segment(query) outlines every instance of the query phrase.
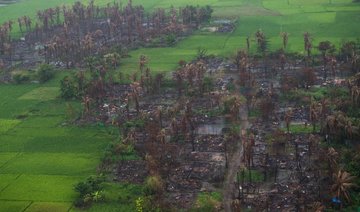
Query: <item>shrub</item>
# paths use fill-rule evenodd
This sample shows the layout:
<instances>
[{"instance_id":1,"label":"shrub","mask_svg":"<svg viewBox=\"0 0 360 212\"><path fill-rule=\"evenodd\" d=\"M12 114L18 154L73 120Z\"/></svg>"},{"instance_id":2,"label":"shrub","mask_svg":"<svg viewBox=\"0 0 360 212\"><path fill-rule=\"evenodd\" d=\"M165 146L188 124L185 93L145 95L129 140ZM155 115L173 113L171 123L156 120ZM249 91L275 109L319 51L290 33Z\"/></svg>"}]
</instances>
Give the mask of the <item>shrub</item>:
<instances>
[{"instance_id":1,"label":"shrub","mask_svg":"<svg viewBox=\"0 0 360 212\"><path fill-rule=\"evenodd\" d=\"M165 39L167 47L168 46L173 46L176 42L176 35L172 33L173 34L170 34L166 35Z\"/></svg>"},{"instance_id":2,"label":"shrub","mask_svg":"<svg viewBox=\"0 0 360 212\"><path fill-rule=\"evenodd\" d=\"M22 84L20 83L26 82L30 80L30 76L26 74L22 73L17 73L13 74L12 78L15 82L17 84Z\"/></svg>"},{"instance_id":3,"label":"shrub","mask_svg":"<svg viewBox=\"0 0 360 212\"><path fill-rule=\"evenodd\" d=\"M70 77L66 76L60 81L60 92L61 92L60 96L65 99L74 99L78 97L78 89L75 84L75 83Z\"/></svg>"},{"instance_id":4,"label":"shrub","mask_svg":"<svg viewBox=\"0 0 360 212\"><path fill-rule=\"evenodd\" d=\"M154 195L156 194L161 195L164 189L164 185L162 180L160 176L156 175L152 175L154 176L149 176L146 181L144 190L145 194L150 195Z\"/></svg>"},{"instance_id":5,"label":"shrub","mask_svg":"<svg viewBox=\"0 0 360 212\"><path fill-rule=\"evenodd\" d=\"M43 83L53 78L55 74L55 71L53 66L46 64L41 64L37 72L38 76L40 82Z\"/></svg>"},{"instance_id":6,"label":"shrub","mask_svg":"<svg viewBox=\"0 0 360 212\"><path fill-rule=\"evenodd\" d=\"M104 181L104 178L101 176L97 176L95 177L91 176L88 178L83 182L78 183L75 187L74 189L79 193L79 197L75 200L74 205L77 207L84 207L88 206L94 201L96 202L101 200L104 198L101 191L102 187L101 185Z\"/></svg>"}]
</instances>

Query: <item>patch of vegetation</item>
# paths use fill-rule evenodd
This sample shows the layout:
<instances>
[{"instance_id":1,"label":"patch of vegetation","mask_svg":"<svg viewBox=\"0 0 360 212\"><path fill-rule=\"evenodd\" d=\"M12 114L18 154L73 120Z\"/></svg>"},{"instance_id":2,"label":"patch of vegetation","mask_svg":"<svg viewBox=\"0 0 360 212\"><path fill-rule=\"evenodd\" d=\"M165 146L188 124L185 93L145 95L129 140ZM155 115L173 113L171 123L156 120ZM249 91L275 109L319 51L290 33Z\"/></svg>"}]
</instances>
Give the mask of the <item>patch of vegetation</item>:
<instances>
[{"instance_id":1,"label":"patch of vegetation","mask_svg":"<svg viewBox=\"0 0 360 212\"><path fill-rule=\"evenodd\" d=\"M215 117L220 115L223 114L223 110L220 108L214 108L212 109L202 109L194 110L194 112L195 114L209 117Z\"/></svg>"},{"instance_id":2,"label":"patch of vegetation","mask_svg":"<svg viewBox=\"0 0 360 212\"><path fill-rule=\"evenodd\" d=\"M289 92L283 96L287 100L291 102L292 101L296 101L305 102L310 100L310 98L312 98L316 100L320 100L324 98L328 93L328 89L327 87L323 87L317 88L314 87L308 90L304 89L299 89L293 90Z\"/></svg>"},{"instance_id":3,"label":"patch of vegetation","mask_svg":"<svg viewBox=\"0 0 360 212\"><path fill-rule=\"evenodd\" d=\"M0 134L6 133L7 131L11 129L17 125L22 121L18 120L14 120L0 119Z\"/></svg>"},{"instance_id":4,"label":"patch of vegetation","mask_svg":"<svg viewBox=\"0 0 360 212\"><path fill-rule=\"evenodd\" d=\"M37 74L40 82L43 83L48 81L54 77L55 75L55 70L53 66L47 64L44 64L40 65L37 71Z\"/></svg>"},{"instance_id":5,"label":"patch of vegetation","mask_svg":"<svg viewBox=\"0 0 360 212\"><path fill-rule=\"evenodd\" d=\"M14 72L12 73L12 77L13 81L17 84L20 84L30 81L31 77L31 75L29 73L21 71L16 71L18 72Z\"/></svg>"},{"instance_id":6,"label":"patch of vegetation","mask_svg":"<svg viewBox=\"0 0 360 212\"><path fill-rule=\"evenodd\" d=\"M190 211L202 212L205 212L216 211L220 209L222 198L222 194L218 192L202 192L198 194L195 204L194 208Z\"/></svg>"},{"instance_id":7,"label":"patch of vegetation","mask_svg":"<svg viewBox=\"0 0 360 212\"><path fill-rule=\"evenodd\" d=\"M139 160L140 158L137 154L132 144L125 144L121 142L112 142L114 143L110 143L106 149L102 158L102 162L105 164L111 164L115 162L129 160Z\"/></svg>"},{"instance_id":8,"label":"patch of vegetation","mask_svg":"<svg viewBox=\"0 0 360 212\"><path fill-rule=\"evenodd\" d=\"M20 97L19 96L19 100L36 100L45 101L54 100L58 95L58 91L59 91L58 87L40 87L35 89L34 89L25 94Z\"/></svg>"},{"instance_id":9,"label":"patch of vegetation","mask_svg":"<svg viewBox=\"0 0 360 212\"><path fill-rule=\"evenodd\" d=\"M85 181L81 182L78 183L74 188L77 193L78 191L79 197L75 200L74 205L77 207L81 207L83 208L89 206L93 202L97 202L103 200L104 197L102 193L102 184L105 180L103 176L89 176Z\"/></svg>"},{"instance_id":10,"label":"patch of vegetation","mask_svg":"<svg viewBox=\"0 0 360 212\"><path fill-rule=\"evenodd\" d=\"M300 134L313 133L313 126L308 124L308 125L305 126L305 124L290 124L289 131L292 133L296 134ZM320 130L320 125L316 125L315 130L315 132L319 132ZM284 132L287 132L287 129L285 128L280 129Z\"/></svg>"},{"instance_id":11,"label":"patch of vegetation","mask_svg":"<svg viewBox=\"0 0 360 212\"><path fill-rule=\"evenodd\" d=\"M164 191L164 183L160 176L156 175L152 175L154 176L150 176L146 179L144 189L144 193L149 196L151 195L155 195L156 194Z\"/></svg>"},{"instance_id":12,"label":"patch of vegetation","mask_svg":"<svg viewBox=\"0 0 360 212\"><path fill-rule=\"evenodd\" d=\"M91 212L104 211L136 211L136 205L135 203L138 198L143 198L143 188L141 185L137 185L125 183L117 183L103 182L102 185L102 190L103 200L98 202L94 202L91 207L86 210ZM84 210L75 208L74 211L82 211Z\"/></svg>"},{"instance_id":13,"label":"patch of vegetation","mask_svg":"<svg viewBox=\"0 0 360 212\"><path fill-rule=\"evenodd\" d=\"M251 182L263 182L264 180L264 174L257 170L252 170L251 168L250 172L248 169L244 168L239 171L237 177L238 182L246 182L244 183Z\"/></svg>"},{"instance_id":14,"label":"patch of vegetation","mask_svg":"<svg viewBox=\"0 0 360 212\"><path fill-rule=\"evenodd\" d=\"M249 112L249 117L252 118L256 118L260 116L261 114L261 112L257 109L251 109Z\"/></svg>"}]
</instances>

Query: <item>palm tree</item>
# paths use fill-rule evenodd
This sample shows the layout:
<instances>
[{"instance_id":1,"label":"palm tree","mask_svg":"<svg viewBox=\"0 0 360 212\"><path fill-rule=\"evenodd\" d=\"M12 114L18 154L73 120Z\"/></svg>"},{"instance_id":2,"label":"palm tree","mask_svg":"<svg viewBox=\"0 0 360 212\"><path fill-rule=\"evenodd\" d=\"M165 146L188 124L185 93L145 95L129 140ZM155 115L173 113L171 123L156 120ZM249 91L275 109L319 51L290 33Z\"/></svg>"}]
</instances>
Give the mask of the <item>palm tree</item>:
<instances>
[{"instance_id":1,"label":"palm tree","mask_svg":"<svg viewBox=\"0 0 360 212\"><path fill-rule=\"evenodd\" d=\"M185 77L183 72L182 69L178 69L180 70L175 71L174 76L175 82L176 80L176 85L178 92L178 93L179 98L182 94L182 92L184 85L184 77Z\"/></svg>"},{"instance_id":2,"label":"palm tree","mask_svg":"<svg viewBox=\"0 0 360 212\"><path fill-rule=\"evenodd\" d=\"M320 105L320 128L323 132L324 128L324 124L326 117L326 116L328 112L328 108L329 102L325 98L321 100Z\"/></svg>"},{"instance_id":3,"label":"palm tree","mask_svg":"<svg viewBox=\"0 0 360 212\"><path fill-rule=\"evenodd\" d=\"M347 138L351 139L353 135L353 130L352 121L348 118L347 117L346 123L344 127L345 134Z\"/></svg>"},{"instance_id":4,"label":"palm tree","mask_svg":"<svg viewBox=\"0 0 360 212\"><path fill-rule=\"evenodd\" d=\"M307 56L310 57L312 46L312 38L309 32L305 32L303 36L304 36L304 48L307 53Z\"/></svg>"},{"instance_id":5,"label":"palm tree","mask_svg":"<svg viewBox=\"0 0 360 212\"><path fill-rule=\"evenodd\" d=\"M310 120L313 126L313 132L316 132L316 123L318 119L318 110L317 112L316 104L315 103L311 103L310 108Z\"/></svg>"},{"instance_id":6,"label":"palm tree","mask_svg":"<svg viewBox=\"0 0 360 212\"><path fill-rule=\"evenodd\" d=\"M140 109L139 102L139 98L141 90L141 87L139 83L138 82L134 82L130 84L131 90L131 96L133 99L134 100L137 113L139 113Z\"/></svg>"},{"instance_id":7,"label":"palm tree","mask_svg":"<svg viewBox=\"0 0 360 212\"><path fill-rule=\"evenodd\" d=\"M166 133L165 129L161 129L158 134L157 137L158 141L162 144L164 145L165 143L166 137Z\"/></svg>"},{"instance_id":8,"label":"palm tree","mask_svg":"<svg viewBox=\"0 0 360 212\"><path fill-rule=\"evenodd\" d=\"M313 152L318 150L319 145L320 141L320 138L314 135L315 134L310 134L310 136L308 138L308 146L309 152L309 156L310 158Z\"/></svg>"},{"instance_id":9,"label":"palm tree","mask_svg":"<svg viewBox=\"0 0 360 212\"><path fill-rule=\"evenodd\" d=\"M139 60L139 69L141 73L142 74L145 67L148 62L148 60L146 56L144 55L140 55Z\"/></svg>"},{"instance_id":10,"label":"palm tree","mask_svg":"<svg viewBox=\"0 0 360 212\"><path fill-rule=\"evenodd\" d=\"M284 52L281 52L279 55L279 59L282 72L283 71L284 71L286 63L286 56Z\"/></svg>"},{"instance_id":11,"label":"palm tree","mask_svg":"<svg viewBox=\"0 0 360 212\"><path fill-rule=\"evenodd\" d=\"M336 77L336 73L337 61L335 57L333 55L331 58L330 56L329 64L331 69L332 77L334 78Z\"/></svg>"},{"instance_id":12,"label":"palm tree","mask_svg":"<svg viewBox=\"0 0 360 212\"><path fill-rule=\"evenodd\" d=\"M90 107L92 100L89 96L86 96L82 98L82 103L84 106L84 111L85 115L88 115L90 112Z\"/></svg>"},{"instance_id":13,"label":"palm tree","mask_svg":"<svg viewBox=\"0 0 360 212\"><path fill-rule=\"evenodd\" d=\"M328 164L328 169L329 173L331 173L337 168L339 155L337 151L332 147L330 147L326 152L325 156Z\"/></svg>"},{"instance_id":14,"label":"palm tree","mask_svg":"<svg viewBox=\"0 0 360 212\"><path fill-rule=\"evenodd\" d=\"M250 50L250 36L247 36L246 40L247 52L251 51Z\"/></svg>"},{"instance_id":15,"label":"palm tree","mask_svg":"<svg viewBox=\"0 0 360 212\"><path fill-rule=\"evenodd\" d=\"M264 56L268 46L267 47L268 42L265 35L262 31L261 29L260 29L256 31L255 36L258 47L258 51L262 53L263 55Z\"/></svg>"},{"instance_id":16,"label":"palm tree","mask_svg":"<svg viewBox=\"0 0 360 212\"><path fill-rule=\"evenodd\" d=\"M287 133L290 133L290 125L292 113L292 111L290 110L285 113L285 117L284 118L287 130Z\"/></svg>"},{"instance_id":17,"label":"palm tree","mask_svg":"<svg viewBox=\"0 0 360 212\"><path fill-rule=\"evenodd\" d=\"M262 54L264 70L266 74L267 73L268 65L268 61L266 55L266 53L268 49L268 41L264 33L263 33L260 28L255 34L255 38L258 46L257 51Z\"/></svg>"},{"instance_id":18,"label":"palm tree","mask_svg":"<svg viewBox=\"0 0 360 212\"><path fill-rule=\"evenodd\" d=\"M23 25L23 19L22 18L18 18L18 23L21 34L23 33L22 27Z\"/></svg>"},{"instance_id":19,"label":"palm tree","mask_svg":"<svg viewBox=\"0 0 360 212\"><path fill-rule=\"evenodd\" d=\"M329 53L333 53L335 50L335 46L329 41L321 41L318 46L318 50L322 52L323 62L324 75L324 79L326 82L327 74L327 70L326 66L328 62L330 60L328 56Z\"/></svg>"},{"instance_id":20,"label":"palm tree","mask_svg":"<svg viewBox=\"0 0 360 212\"><path fill-rule=\"evenodd\" d=\"M241 57L242 51L237 51L237 52L233 60L234 65L235 65L238 72L240 72L241 68L240 70L241 66Z\"/></svg>"},{"instance_id":21,"label":"palm tree","mask_svg":"<svg viewBox=\"0 0 360 212\"><path fill-rule=\"evenodd\" d=\"M119 63L120 63L120 59L121 57L118 53L114 52L116 53L112 53L104 55L104 59L106 63L108 66L112 66L114 68L112 69L116 69Z\"/></svg>"},{"instance_id":22,"label":"palm tree","mask_svg":"<svg viewBox=\"0 0 360 212\"><path fill-rule=\"evenodd\" d=\"M286 32L281 32L280 35L282 38L283 49L285 50L287 46L288 42L288 38L290 34Z\"/></svg>"},{"instance_id":23,"label":"palm tree","mask_svg":"<svg viewBox=\"0 0 360 212\"><path fill-rule=\"evenodd\" d=\"M360 87L355 85L353 86L352 86L350 90L351 90L351 97L353 105L356 106L359 104L360 91Z\"/></svg>"},{"instance_id":24,"label":"palm tree","mask_svg":"<svg viewBox=\"0 0 360 212\"><path fill-rule=\"evenodd\" d=\"M179 130L178 123L176 119L177 118L173 118L171 121L170 127L171 129L171 136L175 139L173 140L178 141L179 137Z\"/></svg>"},{"instance_id":25,"label":"palm tree","mask_svg":"<svg viewBox=\"0 0 360 212\"><path fill-rule=\"evenodd\" d=\"M94 46L94 43L91 33L88 33L81 42L82 47L84 51L84 55L90 55L92 50Z\"/></svg>"},{"instance_id":26,"label":"palm tree","mask_svg":"<svg viewBox=\"0 0 360 212\"><path fill-rule=\"evenodd\" d=\"M160 129L161 127L162 129L163 123L162 125L162 120L163 108L160 106L158 106L155 111L155 115L159 122Z\"/></svg>"},{"instance_id":27,"label":"palm tree","mask_svg":"<svg viewBox=\"0 0 360 212\"><path fill-rule=\"evenodd\" d=\"M240 108L242 106L242 102L239 96L234 95L230 101L231 104L229 109L233 119L236 120L238 120L239 116Z\"/></svg>"},{"instance_id":28,"label":"palm tree","mask_svg":"<svg viewBox=\"0 0 360 212\"><path fill-rule=\"evenodd\" d=\"M331 188L332 192L334 192L335 196L339 198L343 197L344 198L349 202L351 201L350 197L349 192L350 189L356 186L355 182L354 184L353 182L355 178L356 177L349 175L351 174L347 172L342 170L339 170L338 172L333 175L334 179L334 183Z\"/></svg>"},{"instance_id":29,"label":"palm tree","mask_svg":"<svg viewBox=\"0 0 360 212\"><path fill-rule=\"evenodd\" d=\"M325 206L320 202L316 202L311 205L311 210L315 212L324 212L325 210Z\"/></svg>"}]
</instances>

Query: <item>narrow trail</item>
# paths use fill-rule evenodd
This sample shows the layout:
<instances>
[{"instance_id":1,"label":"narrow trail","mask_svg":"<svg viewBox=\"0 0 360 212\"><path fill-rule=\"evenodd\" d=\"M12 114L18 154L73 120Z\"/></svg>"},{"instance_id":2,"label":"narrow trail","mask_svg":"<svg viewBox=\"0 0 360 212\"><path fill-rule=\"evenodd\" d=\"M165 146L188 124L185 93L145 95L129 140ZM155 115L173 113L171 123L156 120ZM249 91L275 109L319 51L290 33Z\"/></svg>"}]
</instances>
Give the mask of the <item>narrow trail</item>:
<instances>
[{"instance_id":1,"label":"narrow trail","mask_svg":"<svg viewBox=\"0 0 360 212\"><path fill-rule=\"evenodd\" d=\"M242 145L240 140L237 145L237 149L236 151L228 161L228 165L227 174L224 181L223 199L224 211L227 212L231 212L232 208L231 203L232 205L233 196L236 191L235 187L234 182L236 182L236 176L238 171L239 171L241 163L241 157L243 153ZM250 126L248 119L248 113L246 105L244 105L240 110L240 115L241 119L240 124L241 130L245 129L245 130L249 128Z\"/></svg>"}]
</instances>

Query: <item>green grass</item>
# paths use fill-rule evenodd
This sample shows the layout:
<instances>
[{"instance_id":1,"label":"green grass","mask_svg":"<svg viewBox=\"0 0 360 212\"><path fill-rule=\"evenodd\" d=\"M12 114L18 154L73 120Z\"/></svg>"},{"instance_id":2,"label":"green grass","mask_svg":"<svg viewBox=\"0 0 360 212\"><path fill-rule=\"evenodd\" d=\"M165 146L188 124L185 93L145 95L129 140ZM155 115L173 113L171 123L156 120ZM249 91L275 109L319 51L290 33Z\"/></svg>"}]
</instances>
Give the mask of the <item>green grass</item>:
<instances>
[{"instance_id":1,"label":"green grass","mask_svg":"<svg viewBox=\"0 0 360 212\"><path fill-rule=\"evenodd\" d=\"M54 79L44 84L0 85L0 93L5 94L0 96L0 146L0 211L59 211L78 210L71 206L77 195L73 188L80 181L85 179L90 175L94 175L104 151L112 139L104 127L99 125L81 127L65 124L65 120L67 104L72 104L76 111L80 111L80 102L65 102L58 98L58 87L59 81L67 72L56 75ZM142 187L129 184L106 184L104 190L106 202L95 204L89 211L135 211L134 199L142 195ZM130 159L137 159L136 154L130 154Z\"/></svg>"},{"instance_id":2,"label":"green grass","mask_svg":"<svg viewBox=\"0 0 360 212\"><path fill-rule=\"evenodd\" d=\"M27 100L17 101L17 99L25 93L37 87L38 87L38 85L32 84L28 84L24 85L0 85L0 93L2 94L0 98L0 119L14 118L15 115L18 115L24 112L26 112L26 108L32 105L37 103L37 101L33 100Z\"/></svg>"},{"instance_id":3,"label":"green grass","mask_svg":"<svg viewBox=\"0 0 360 212\"><path fill-rule=\"evenodd\" d=\"M6 133L6 132L14 127L22 121L16 120L10 120L4 119L0 119L0 134Z\"/></svg>"},{"instance_id":4,"label":"green grass","mask_svg":"<svg viewBox=\"0 0 360 212\"><path fill-rule=\"evenodd\" d=\"M79 181L84 179L84 177L74 176L50 175L27 175L23 174L14 181L0 193L0 200L9 200L16 201L20 200L25 201L41 201L50 202L54 201L71 202L73 201L76 195L75 191L71 188ZM0 211L2 210L0 204Z\"/></svg>"},{"instance_id":5,"label":"green grass","mask_svg":"<svg viewBox=\"0 0 360 212\"><path fill-rule=\"evenodd\" d=\"M262 113L258 110L256 109L252 109L248 112L250 113L248 114L250 118L256 118L260 116L261 114Z\"/></svg>"},{"instance_id":6,"label":"green grass","mask_svg":"<svg viewBox=\"0 0 360 212\"><path fill-rule=\"evenodd\" d=\"M19 96L19 100L39 100L43 101L52 100L59 96L59 88L57 87L39 87L27 93L26 93L20 97Z\"/></svg>"},{"instance_id":7,"label":"green grass","mask_svg":"<svg viewBox=\"0 0 360 212\"><path fill-rule=\"evenodd\" d=\"M32 204L31 204L29 208L25 211L30 212L62 212L67 211L71 208L71 204L67 203L49 202L36 202Z\"/></svg>"},{"instance_id":8,"label":"green grass","mask_svg":"<svg viewBox=\"0 0 360 212\"><path fill-rule=\"evenodd\" d=\"M0 210L6 212L15 212L24 211L31 203L31 201L12 201L0 200Z\"/></svg>"},{"instance_id":9,"label":"green grass","mask_svg":"<svg viewBox=\"0 0 360 212\"><path fill-rule=\"evenodd\" d=\"M202 192L198 194L195 204L194 208L190 211L217 211L217 210L221 203L222 199L222 194L218 192Z\"/></svg>"},{"instance_id":10,"label":"green grass","mask_svg":"<svg viewBox=\"0 0 360 212\"><path fill-rule=\"evenodd\" d=\"M152 48L140 49L130 52L131 58L124 59L120 71L126 73L130 73L137 70L137 62L140 54L145 54L150 58L149 65L155 72L172 70L177 67L177 62L181 59L190 60L196 55L196 51L199 47L207 49L209 53L227 57L231 56L237 49L246 48L246 37L250 36L252 40L250 50L252 53L256 53L257 48L254 39L254 34L258 29L262 29L269 41L269 50L275 50L282 47L282 41L279 35L282 30L290 33L289 41L287 51L304 53L303 46L303 34L306 30L311 33L313 37L313 53L317 54L316 46L320 41L329 40L339 47L343 40L352 40L358 38L360 34L360 4L355 4L350 1L334 1L331 5L327 0L321 1L309 1L304 5L298 1L291 1L289 6L286 0L245 1L209 1L207 2L215 8L214 15L217 17L236 19L236 30L230 34L208 33L198 32L191 36L179 42L176 46L169 48ZM176 1L181 4L186 1ZM161 2L172 2L170 0Z\"/></svg>"},{"instance_id":11,"label":"green grass","mask_svg":"<svg viewBox=\"0 0 360 212\"><path fill-rule=\"evenodd\" d=\"M13 174L33 174L54 175L77 176L85 175L89 175L96 172L97 163L99 165L99 160L96 155L91 154L71 153L65 153L24 153L20 155L13 159L1 168L0 173Z\"/></svg>"},{"instance_id":12,"label":"green grass","mask_svg":"<svg viewBox=\"0 0 360 212\"><path fill-rule=\"evenodd\" d=\"M143 190L142 186L138 185L128 184L124 183L104 183L103 194L105 197L105 201L94 204L88 211L99 212L97 211L106 212L129 211L136 211L135 204L135 199L143 195L142 189ZM81 210L74 208L71 209L72 212L79 211L79 212L83 210Z\"/></svg>"},{"instance_id":13,"label":"green grass","mask_svg":"<svg viewBox=\"0 0 360 212\"><path fill-rule=\"evenodd\" d=\"M7 187L13 182L15 181L18 176L19 178L19 175L13 174L0 174L0 191L1 191ZM4 158L0 156L2 160Z\"/></svg>"},{"instance_id":14,"label":"green grass","mask_svg":"<svg viewBox=\"0 0 360 212\"><path fill-rule=\"evenodd\" d=\"M317 101L321 100L329 94L329 87L322 87L318 88L314 87L308 90L304 89L292 90L282 96L283 99L291 102L292 101L298 101L303 103L304 104L309 104L310 98L311 98Z\"/></svg>"},{"instance_id":15,"label":"green grass","mask_svg":"<svg viewBox=\"0 0 360 212\"><path fill-rule=\"evenodd\" d=\"M264 178L264 176L260 171L256 170L250 170L251 174L251 182L263 182ZM248 169L244 169L244 178L244 182L250 182L250 178L249 171ZM242 171L243 173L243 170L241 170L240 172L239 170L238 181L241 182L242 182L243 178Z\"/></svg>"},{"instance_id":16,"label":"green grass","mask_svg":"<svg viewBox=\"0 0 360 212\"><path fill-rule=\"evenodd\" d=\"M0 211L22 211L27 207L26 211L67 211L70 207L76 196L73 186L80 181L85 179L90 175L95 174L103 151L111 140L110 136L103 130L96 127L80 127L65 125L66 103L56 98L58 94L59 75L53 80L44 84L0 85L0 111ZM75 102L71 102L77 109L80 104Z\"/></svg>"},{"instance_id":17,"label":"green grass","mask_svg":"<svg viewBox=\"0 0 360 212\"><path fill-rule=\"evenodd\" d=\"M291 133L299 134L302 133L312 133L313 131L313 126L311 125L307 125L306 128L304 124L290 124L290 128L289 128ZM319 132L320 131L320 127L321 126L317 125L315 127L315 132ZM282 128L282 129L284 132L288 130L286 128Z\"/></svg>"}]
</instances>

